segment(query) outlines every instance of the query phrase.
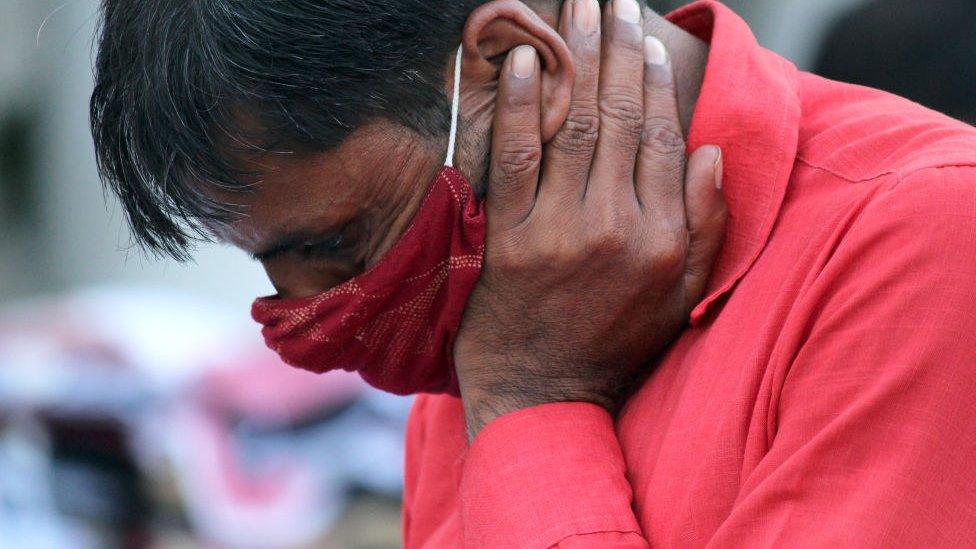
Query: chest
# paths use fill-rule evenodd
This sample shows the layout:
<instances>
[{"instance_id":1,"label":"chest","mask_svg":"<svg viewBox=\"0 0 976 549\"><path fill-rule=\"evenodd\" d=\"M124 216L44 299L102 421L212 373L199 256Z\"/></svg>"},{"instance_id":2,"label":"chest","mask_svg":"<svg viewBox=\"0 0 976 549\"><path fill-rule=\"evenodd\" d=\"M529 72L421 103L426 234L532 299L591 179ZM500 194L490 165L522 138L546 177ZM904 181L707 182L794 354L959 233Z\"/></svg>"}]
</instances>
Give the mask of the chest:
<instances>
[{"instance_id":1,"label":"chest","mask_svg":"<svg viewBox=\"0 0 976 549\"><path fill-rule=\"evenodd\" d=\"M751 268L700 325L689 328L651 368L649 375L618 417L616 428L634 498L634 511L645 535L656 546L703 546L728 517L744 485L767 454L776 437L780 395L797 352L802 348L818 298L810 293L847 221L865 195L853 187L846 196L837 189L799 188L787 200L773 235ZM460 401L440 399L428 413L440 440L449 430L451 442L419 456L418 500L413 530L430 547L458 546L461 534L457 488L464 456L463 415Z\"/></svg>"},{"instance_id":2,"label":"chest","mask_svg":"<svg viewBox=\"0 0 976 549\"><path fill-rule=\"evenodd\" d=\"M857 204L865 195L852 187L846 197L833 187L829 200L818 201L817 188L788 199L772 237L750 270L701 325L689 328L662 358L620 415L616 427L634 491L634 508L646 536L666 546L703 545L729 515L744 484L775 442L780 406L779 397L789 377L791 363L803 346L820 301L811 288L816 286L822 267L829 261L836 242L844 233L846 220L857 212Z\"/></svg>"},{"instance_id":3,"label":"chest","mask_svg":"<svg viewBox=\"0 0 976 549\"><path fill-rule=\"evenodd\" d=\"M704 542L728 517L745 480L767 452L777 433L777 396L788 373L790 352L789 301L796 291L788 286L777 289L769 288L750 297L756 305L727 326L720 322L705 329L691 329L677 342L625 408L616 425L634 495L634 508L646 536L669 546L686 546ZM739 307L736 302L724 306Z\"/></svg>"}]
</instances>

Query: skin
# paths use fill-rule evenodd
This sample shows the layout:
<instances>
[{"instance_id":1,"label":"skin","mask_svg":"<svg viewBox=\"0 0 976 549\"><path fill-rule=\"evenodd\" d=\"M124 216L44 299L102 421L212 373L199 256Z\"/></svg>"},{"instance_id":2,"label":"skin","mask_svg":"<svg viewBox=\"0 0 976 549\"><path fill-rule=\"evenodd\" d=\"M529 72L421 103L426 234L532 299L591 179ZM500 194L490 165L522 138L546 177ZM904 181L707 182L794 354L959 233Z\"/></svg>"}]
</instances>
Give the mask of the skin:
<instances>
[{"instance_id":1,"label":"skin","mask_svg":"<svg viewBox=\"0 0 976 549\"><path fill-rule=\"evenodd\" d=\"M455 360L471 439L495 418L520 409L555 402L591 402L615 413L645 366L677 335L702 294L720 244L727 214L721 194L721 154L715 146L694 151L687 162L672 66L658 40L643 37L636 12L618 0L604 13L602 38L594 4L566 8L560 26L577 68L568 120L544 146L543 84L538 60L530 46L521 46L508 56L500 81L489 174L487 251L481 278L468 303L455 347Z\"/></svg>"},{"instance_id":2,"label":"skin","mask_svg":"<svg viewBox=\"0 0 976 549\"><path fill-rule=\"evenodd\" d=\"M248 168L264 175L254 183L254 193L223 196L222 200L244 202L249 215L231 225L213 227L219 238L255 256L261 263L281 297L302 297L318 294L361 272L380 259L407 227L422 198L427 185L443 161L436 149L406 129L387 122L377 122L359 130L336 150L308 157L266 156ZM289 247L280 250L274 243L290 233L302 237ZM344 226L346 243L334 254L330 243ZM385 158L384 162L375 162L375 158Z\"/></svg>"},{"instance_id":3,"label":"skin","mask_svg":"<svg viewBox=\"0 0 976 549\"><path fill-rule=\"evenodd\" d=\"M494 0L471 14L463 33L461 131L457 166L487 196L489 223L485 271L467 308L455 354L471 437L497 416L528 406L570 400L592 401L615 411L640 366L661 351L684 324L688 312L698 300L724 229L724 204L714 186L721 173L717 148L702 148L685 161L682 133L691 117L707 54L705 46L646 9L635 24L614 16L617 0L601 15L595 0L582 0L536 12L517 0ZM446 140L427 141L388 121L374 121L358 129L336 150L310 156L271 155L251 160L248 168L261 174L251 194L222 197L247 206L250 215L230 225L213 228L218 237L258 257L281 297L314 296L350 278L377 262L408 226L431 179L442 164ZM654 32L671 53L667 69L644 70L642 36ZM527 45L536 61L525 78L513 78L513 51ZM444 68L452 76L453 62Z\"/></svg>"},{"instance_id":4,"label":"skin","mask_svg":"<svg viewBox=\"0 0 976 549\"><path fill-rule=\"evenodd\" d=\"M407 227L431 179L442 164L447 140L423 140L407 129L379 119L356 130L337 150L311 155L269 155L245 161L245 170L261 174L248 194L217 195L217 199L246 207L249 215L233 224L210 227L219 239L255 256L272 248L291 234L307 237L287 250L261 261L277 291L284 297L299 297L317 294L347 279L377 261ZM544 58L542 78L545 95L542 108L549 118L543 140L548 142L563 123L569 110L575 68L564 40L554 29L560 18L559 6L548 2L537 3L535 11L518 1L504 0L487 3L474 12L462 35L466 53L463 63L461 114L463 123L459 140L457 165L481 193L485 190L488 151L501 64L488 60L502 58L518 45L531 44ZM643 34L661 37L673 60L679 109L683 128L687 130L700 87L707 54L707 46L646 8L643 13ZM334 239L334 231L353 219L358 219L354 248L334 258L303 245L319 245ZM445 66L445 85L452 86L453 60ZM549 91L561 87L565 90L557 94Z\"/></svg>"}]
</instances>

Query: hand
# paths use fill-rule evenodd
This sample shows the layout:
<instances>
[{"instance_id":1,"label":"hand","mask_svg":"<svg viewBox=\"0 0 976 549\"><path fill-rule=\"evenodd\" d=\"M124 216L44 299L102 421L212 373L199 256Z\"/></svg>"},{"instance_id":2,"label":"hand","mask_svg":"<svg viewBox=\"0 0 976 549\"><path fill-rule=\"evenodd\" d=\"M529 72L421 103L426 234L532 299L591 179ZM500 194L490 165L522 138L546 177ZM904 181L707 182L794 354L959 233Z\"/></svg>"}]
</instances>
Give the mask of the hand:
<instances>
[{"instance_id":1,"label":"hand","mask_svg":"<svg viewBox=\"0 0 976 549\"><path fill-rule=\"evenodd\" d=\"M655 358L682 329L692 308L699 302L724 233L726 210L720 191L721 153L716 146L701 147L688 158L679 120L673 73L662 44L653 38L644 39L640 25L626 22L608 13L602 28L588 33L565 12L560 30L573 53L577 74L569 117L555 138L543 148L540 138L541 79L538 55L529 45L512 51L502 69L494 123L489 185L487 249L482 277L469 301L455 348L455 359L471 437L496 416L526 407L558 401L590 401L615 413L642 367ZM582 4L587 2L565 2L565 11Z\"/></svg>"}]
</instances>

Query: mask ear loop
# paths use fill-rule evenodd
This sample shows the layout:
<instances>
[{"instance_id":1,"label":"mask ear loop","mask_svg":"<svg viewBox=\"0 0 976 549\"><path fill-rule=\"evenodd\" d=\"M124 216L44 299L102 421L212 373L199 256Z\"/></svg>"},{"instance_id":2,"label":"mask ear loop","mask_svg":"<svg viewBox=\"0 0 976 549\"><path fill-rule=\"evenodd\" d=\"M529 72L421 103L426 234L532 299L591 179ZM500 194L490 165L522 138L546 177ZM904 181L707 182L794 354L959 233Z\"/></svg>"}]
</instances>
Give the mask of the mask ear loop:
<instances>
[{"instance_id":1,"label":"mask ear loop","mask_svg":"<svg viewBox=\"0 0 976 549\"><path fill-rule=\"evenodd\" d=\"M460 96L460 86L462 55L463 47L459 46L456 55L454 71L454 82L451 111L451 127L449 137L448 149L445 164L448 167L454 167L454 160L458 127Z\"/></svg>"}]
</instances>

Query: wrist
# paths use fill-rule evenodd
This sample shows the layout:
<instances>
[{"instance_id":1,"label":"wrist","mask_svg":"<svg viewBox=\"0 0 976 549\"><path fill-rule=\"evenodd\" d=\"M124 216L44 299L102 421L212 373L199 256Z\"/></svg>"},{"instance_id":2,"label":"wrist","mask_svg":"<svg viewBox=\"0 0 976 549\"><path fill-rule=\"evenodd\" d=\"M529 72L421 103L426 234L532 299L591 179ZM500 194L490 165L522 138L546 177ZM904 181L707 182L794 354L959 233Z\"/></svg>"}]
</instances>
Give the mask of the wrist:
<instances>
[{"instance_id":1,"label":"wrist","mask_svg":"<svg viewBox=\"0 0 976 549\"><path fill-rule=\"evenodd\" d=\"M598 405L614 415L619 399L619 387L614 386L611 377L586 375L590 370L577 363L554 361L552 356L540 361L547 353L523 350L518 352L500 352L496 350L486 350L483 345L477 346L458 344L455 349L455 362L470 441L492 421L504 415L531 407L562 402L583 402Z\"/></svg>"},{"instance_id":2,"label":"wrist","mask_svg":"<svg viewBox=\"0 0 976 549\"><path fill-rule=\"evenodd\" d=\"M529 382L523 385L505 384L502 389L496 384L490 389L470 384L461 384L461 394L464 408L469 441L473 440L489 423L508 414L533 407L563 402L580 402L594 404L603 408L613 415L615 406L610 398L582 388L560 387L547 387L543 389L534 388L535 383Z\"/></svg>"}]
</instances>

